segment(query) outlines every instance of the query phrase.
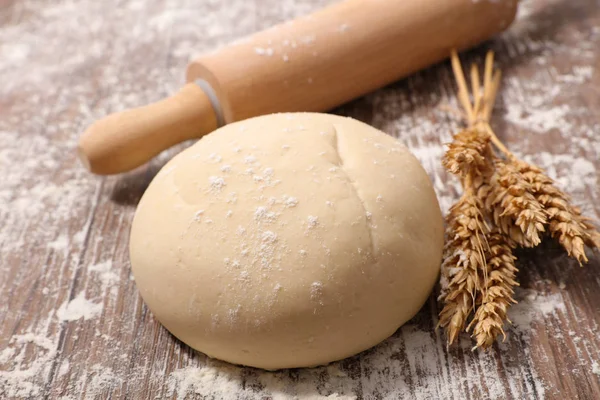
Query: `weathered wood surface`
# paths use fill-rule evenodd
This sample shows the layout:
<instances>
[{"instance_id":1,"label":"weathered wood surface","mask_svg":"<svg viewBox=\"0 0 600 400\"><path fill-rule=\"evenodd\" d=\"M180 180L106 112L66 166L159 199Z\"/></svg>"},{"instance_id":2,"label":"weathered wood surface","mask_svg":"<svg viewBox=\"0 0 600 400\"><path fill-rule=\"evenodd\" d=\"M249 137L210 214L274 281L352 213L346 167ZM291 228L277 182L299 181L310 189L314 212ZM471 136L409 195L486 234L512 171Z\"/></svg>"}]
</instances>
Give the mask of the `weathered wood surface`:
<instances>
[{"instance_id":1,"label":"weathered wood surface","mask_svg":"<svg viewBox=\"0 0 600 400\"><path fill-rule=\"evenodd\" d=\"M186 63L193 55L330 2L326 0L187 1L181 0L33 1L0 0L0 398L128 398L243 398L484 399L600 399L600 256L593 255L589 264L582 269L550 241L535 250L519 253L521 288L506 342L485 353L471 350L466 336L456 348L446 349L443 334L435 329L438 306L434 296L413 320L376 348L328 367L272 373L230 366L207 359L173 338L154 319L141 300L131 276L127 250L129 228L139 197L162 163L180 149L174 149L148 165L126 175L103 178L89 175L77 162L74 149L78 133L98 116L154 101L172 92L181 84ZM600 37L600 5L596 0L562 1L531 0L522 2L519 20L506 34L464 56L465 61L480 61L487 47L495 50L505 75L493 125L510 147L548 170L596 222L600 217L598 171L600 164ZM441 145L458 126L441 106L455 104L449 64L441 64L334 111L356 117L402 139L418 155L433 179L444 209L457 197L457 182L440 170Z\"/></svg>"}]
</instances>

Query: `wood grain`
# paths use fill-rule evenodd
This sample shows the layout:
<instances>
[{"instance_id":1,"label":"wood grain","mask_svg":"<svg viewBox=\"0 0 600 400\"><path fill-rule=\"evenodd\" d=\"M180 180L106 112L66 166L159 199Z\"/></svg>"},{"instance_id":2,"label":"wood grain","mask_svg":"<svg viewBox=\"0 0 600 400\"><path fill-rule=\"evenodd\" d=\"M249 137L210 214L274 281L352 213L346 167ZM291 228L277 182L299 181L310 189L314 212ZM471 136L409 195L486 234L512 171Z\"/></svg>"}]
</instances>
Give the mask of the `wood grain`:
<instances>
[{"instance_id":1,"label":"wood grain","mask_svg":"<svg viewBox=\"0 0 600 400\"><path fill-rule=\"evenodd\" d=\"M89 175L77 161L75 150L78 135L86 125L107 113L156 101L180 87L188 59L203 51L332 2L327 0L206 2L180 0L22 1L2 0L0 6L0 398L86 399L211 398L275 399L279 398L440 399L600 399L600 256L591 254L589 265L581 268L550 240L534 250L519 252L520 302L507 341L488 352L472 352L466 335L457 347L446 349L443 333L435 329L439 308L434 295L415 318L378 347L328 367L268 373L212 361L176 340L156 322L140 298L132 278L128 258L128 234L135 207L145 189L162 164L183 147L170 150L150 164L125 175L101 178ZM596 222L600 219L598 172L600 161L600 10L595 0L522 1L518 23L499 38L463 56L465 62L480 61L488 48L495 50L505 77L492 124L510 148L547 169ZM443 63L333 111L364 120L409 144L430 174L444 209L457 197L459 185L439 168L442 145L459 126L442 105L456 106L449 64ZM96 305L96 313L75 320L61 319L59 311L78 297ZM186 372L197 372L203 387L178 379ZM201 375L211 369L215 376Z\"/></svg>"}]
</instances>

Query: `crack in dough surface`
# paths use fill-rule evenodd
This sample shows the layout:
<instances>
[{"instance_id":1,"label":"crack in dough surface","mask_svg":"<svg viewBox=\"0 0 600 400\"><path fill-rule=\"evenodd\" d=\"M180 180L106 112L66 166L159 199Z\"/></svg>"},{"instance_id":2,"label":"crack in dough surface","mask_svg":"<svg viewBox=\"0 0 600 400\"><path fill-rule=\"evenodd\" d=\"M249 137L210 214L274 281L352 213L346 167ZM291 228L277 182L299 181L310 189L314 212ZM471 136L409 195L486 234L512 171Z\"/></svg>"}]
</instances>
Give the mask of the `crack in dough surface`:
<instances>
[{"instance_id":1,"label":"crack in dough surface","mask_svg":"<svg viewBox=\"0 0 600 400\"><path fill-rule=\"evenodd\" d=\"M360 192L359 186L345 167L345 158L348 157L342 149L343 145L342 130L339 125L333 124L332 127L334 136L333 147L338 158L338 168L344 173L363 209L365 221L367 226L367 232L369 237L370 247L370 253L373 258L374 262L377 262L377 255L372 226L371 222L368 217L369 210L367 210L364 200Z\"/></svg>"}]
</instances>

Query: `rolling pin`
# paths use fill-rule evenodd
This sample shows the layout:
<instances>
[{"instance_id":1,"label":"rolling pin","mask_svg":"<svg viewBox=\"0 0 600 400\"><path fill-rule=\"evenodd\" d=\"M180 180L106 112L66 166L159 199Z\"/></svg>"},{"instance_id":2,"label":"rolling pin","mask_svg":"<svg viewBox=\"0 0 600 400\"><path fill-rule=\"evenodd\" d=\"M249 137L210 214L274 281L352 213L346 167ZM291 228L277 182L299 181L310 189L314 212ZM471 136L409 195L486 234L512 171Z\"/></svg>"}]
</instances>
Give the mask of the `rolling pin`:
<instances>
[{"instance_id":1,"label":"rolling pin","mask_svg":"<svg viewBox=\"0 0 600 400\"><path fill-rule=\"evenodd\" d=\"M448 57L452 48L462 50L476 45L507 28L515 17L518 0L345 0L304 17L278 25L199 58L188 65L186 76L187 83L174 95L156 103L110 115L94 123L81 135L78 150L81 161L92 173L113 174L127 171L143 164L162 151L182 141L199 138L225 124L263 114L300 111L326 111L377 89Z\"/></svg>"}]
</instances>

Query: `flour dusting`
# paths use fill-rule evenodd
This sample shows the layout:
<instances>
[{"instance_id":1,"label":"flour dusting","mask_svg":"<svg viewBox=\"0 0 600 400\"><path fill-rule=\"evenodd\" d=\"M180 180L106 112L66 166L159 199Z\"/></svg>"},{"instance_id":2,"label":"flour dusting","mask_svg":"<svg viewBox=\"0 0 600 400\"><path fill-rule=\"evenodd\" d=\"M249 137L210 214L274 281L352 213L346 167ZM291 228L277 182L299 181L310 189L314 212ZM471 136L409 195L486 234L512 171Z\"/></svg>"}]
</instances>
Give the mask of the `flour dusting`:
<instances>
[{"instance_id":1,"label":"flour dusting","mask_svg":"<svg viewBox=\"0 0 600 400\"><path fill-rule=\"evenodd\" d=\"M224 398L234 396L240 391L241 387L240 370L235 367L216 362L214 366L208 365L204 367L187 367L176 371L171 374L168 381L168 395L171 396L175 395L182 396L189 393L207 396L214 396Z\"/></svg>"},{"instance_id":2,"label":"flour dusting","mask_svg":"<svg viewBox=\"0 0 600 400\"><path fill-rule=\"evenodd\" d=\"M115 374L111 369L97 365L93 367L87 377L89 383L87 387L86 399L92 399L97 398L108 388L114 387L122 383L123 379Z\"/></svg>"},{"instance_id":3,"label":"flour dusting","mask_svg":"<svg viewBox=\"0 0 600 400\"><path fill-rule=\"evenodd\" d=\"M115 289L119 281L119 276L113 269L113 264L111 260L107 260L89 266L88 271L97 278L98 282L99 282L103 292L109 289Z\"/></svg>"},{"instance_id":4,"label":"flour dusting","mask_svg":"<svg viewBox=\"0 0 600 400\"><path fill-rule=\"evenodd\" d=\"M85 292L82 291L73 299L64 303L58 309L56 313L59 320L66 321L74 321L83 318L83 320L91 319L99 315L102 311L103 307L103 303L97 303L85 298Z\"/></svg>"},{"instance_id":5,"label":"flour dusting","mask_svg":"<svg viewBox=\"0 0 600 400\"><path fill-rule=\"evenodd\" d=\"M0 352L0 395L10 398L23 398L31 396L39 396L43 394L43 387L35 379L42 377L47 377L51 367L50 361L57 355L57 344L50 339L42 335L37 335L32 333L28 333L23 335L16 335L11 338L9 345ZM34 350L34 355L33 359L26 359L26 350Z\"/></svg>"},{"instance_id":6,"label":"flour dusting","mask_svg":"<svg viewBox=\"0 0 600 400\"><path fill-rule=\"evenodd\" d=\"M531 334L532 323L542 320L544 317L555 316L560 312L565 312L565 305L561 295L557 294L545 295L539 294L534 290L525 290L517 287L515 296L518 302L509 309L508 317L518 329L518 332L525 334Z\"/></svg>"},{"instance_id":7,"label":"flour dusting","mask_svg":"<svg viewBox=\"0 0 600 400\"><path fill-rule=\"evenodd\" d=\"M209 2L169 2L65 0L46 2L24 0L6 2L0 9L0 229L0 293L11 295L1 299L0 398L54 398L67 400L138 396L142 387L150 389L151 396L261 399L390 399L535 398L556 397L559 390L552 382L593 380L600 376L598 345L591 338L598 335L597 321L580 318L575 283L560 281L552 291L539 289L546 283L532 282L532 288L517 291L518 303L510 309L509 339L489 352L472 351L469 337L447 351L442 333L436 329L436 305L431 303L383 344L352 358L318 368L271 372L242 368L211 360L173 339L154 319L127 278L127 233L139 194L157 166L180 150L165 151L151 167L125 176L97 177L80 167L75 152L79 133L94 121L110 113L154 102L176 91L184 82L183 72L188 60L247 34L327 5L335 0ZM543 168L594 221L598 222L598 162L600 158L600 121L592 100L597 97L600 22L597 16L583 13L584 2L521 0L516 23L507 32L485 45L497 51L499 65L505 74L494 116L502 140L521 157ZM404 142L428 172L445 214L461 193L460 182L440 167L445 145L461 125L445 108L458 108L454 95L443 82L450 78L449 67L441 65L371 94L342 108L343 112L364 120ZM264 204L252 226L239 227L235 234L246 238L237 256L223 264L248 284L255 278L246 268L254 264L264 272L281 266L279 255L291 250L277 233L277 212L303 210L307 205L290 195ZM271 43L252 43L253 56L287 68L296 62L299 50L320 58L310 47L320 38L308 32L303 38L284 37ZM560 378L545 369L551 357L535 339L543 333L581 367ZM219 165L218 174L197 185L215 196L228 189L227 182L235 172L229 165ZM270 171L248 154L245 167L258 188L277 184ZM346 39L360 34L360 26L339 21L328 27L337 37ZM195 224L233 216L232 210L208 217L199 209ZM304 215L300 223L319 231L318 220ZM277 283L268 292L285 293L285 282ZM565 15L557 25L551 15L552 8ZM210 154L207 162L221 164L222 155ZM320 287L311 284L307 291L318 299ZM464 55L473 61L484 53L478 50ZM301 84L323 84L315 75ZM312 255L304 249L295 250L307 260ZM573 30L571 25L574 14L582 19ZM393 185L401 171L385 178ZM343 207L341 202L328 202L327 207ZM248 151L232 143L232 152ZM65 300L65 293L77 293L73 300ZM233 208L237 195L226 198ZM281 145L281 152L290 152L290 145ZM21 303L23 292L31 298ZM237 307L228 316L235 320ZM174 173L166 168L161 176Z\"/></svg>"}]
</instances>

